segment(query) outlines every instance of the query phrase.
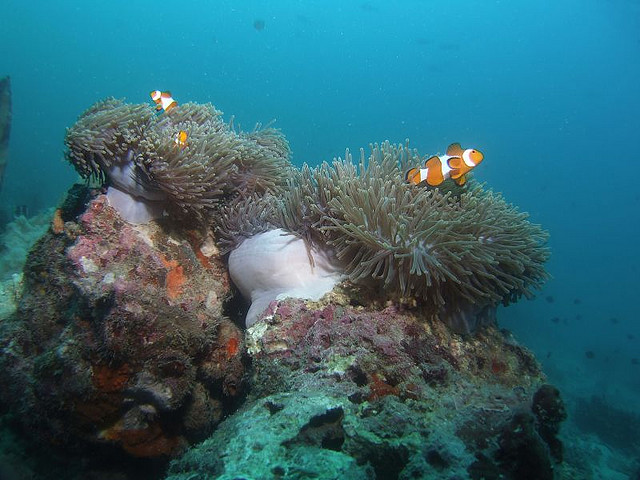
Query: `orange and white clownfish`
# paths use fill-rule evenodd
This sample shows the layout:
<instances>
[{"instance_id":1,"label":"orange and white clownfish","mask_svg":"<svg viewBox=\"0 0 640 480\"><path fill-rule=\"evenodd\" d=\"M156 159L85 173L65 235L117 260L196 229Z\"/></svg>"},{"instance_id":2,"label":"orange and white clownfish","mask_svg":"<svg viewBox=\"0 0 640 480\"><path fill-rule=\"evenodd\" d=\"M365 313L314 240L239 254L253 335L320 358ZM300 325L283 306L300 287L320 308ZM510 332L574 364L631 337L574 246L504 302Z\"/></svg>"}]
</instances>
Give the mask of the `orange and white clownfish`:
<instances>
[{"instance_id":1,"label":"orange and white clownfish","mask_svg":"<svg viewBox=\"0 0 640 480\"><path fill-rule=\"evenodd\" d=\"M459 143L453 143L448 147L445 155L437 156L432 156L426 160L423 168L412 168L406 174L406 182L417 185L426 181L429 186L437 186L443 183L447 178L451 178L460 186L466 184L466 174L483 161L483 155L480 151L473 149L462 149Z\"/></svg>"},{"instance_id":2,"label":"orange and white clownfish","mask_svg":"<svg viewBox=\"0 0 640 480\"><path fill-rule=\"evenodd\" d=\"M187 142L188 134L185 130L179 130L181 131L177 132L174 138L174 142L178 147L183 148L187 146Z\"/></svg>"},{"instance_id":3,"label":"orange and white clownfish","mask_svg":"<svg viewBox=\"0 0 640 480\"><path fill-rule=\"evenodd\" d=\"M171 92L163 92L159 90L155 90L149 93L152 99L156 104L156 110L163 110L168 113L170 110L178 105L176 101L172 98Z\"/></svg>"}]
</instances>

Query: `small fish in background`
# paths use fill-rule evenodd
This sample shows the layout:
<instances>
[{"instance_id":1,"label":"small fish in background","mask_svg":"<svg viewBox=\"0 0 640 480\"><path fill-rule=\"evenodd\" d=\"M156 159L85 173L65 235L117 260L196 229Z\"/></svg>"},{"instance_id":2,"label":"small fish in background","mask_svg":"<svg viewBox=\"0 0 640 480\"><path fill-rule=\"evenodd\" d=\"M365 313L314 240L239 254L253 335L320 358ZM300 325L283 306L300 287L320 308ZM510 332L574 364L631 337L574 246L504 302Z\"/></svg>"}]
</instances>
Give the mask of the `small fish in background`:
<instances>
[{"instance_id":1,"label":"small fish in background","mask_svg":"<svg viewBox=\"0 0 640 480\"><path fill-rule=\"evenodd\" d=\"M16 205L14 209L14 217L24 216L25 217L29 217L29 209L27 205Z\"/></svg>"},{"instance_id":2,"label":"small fish in background","mask_svg":"<svg viewBox=\"0 0 640 480\"><path fill-rule=\"evenodd\" d=\"M406 174L406 181L414 185L418 185L426 181L429 186L437 186L443 183L446 179L451 178L457 184L461 186L466 183L466 174L483 161L483 155L480 151L473 149L462 149L459 143L453 143L448 147L445 155L437 156L432 156L426 160L423 168L412 168Z\"/></svg>"},{"instance_id":3,"label":"small fish in background","mask_svg":"<svg viewBox=\"0 0 640 480\"><path fill-rule=\"evenodd\" d=\"M164 110L164 112L168 112L179 104L172 98L171 92L167 91L163 92L159 90L155 90L149 93L152 99L156 104L156 110L159 111Z\"/></svg>"},{"instance_id":4,"label":"small fish in background","mask_svg":"<svg viewBox=\"0 0 640 480\"><path fill-rule=\"evenodd\" d=\"M585 352L585 355L587 359L594 359L595 357L595 353L593 351L589 350Z\"/></svg>"},{"instance_id":5,"label":"small fish in background","mask_svg":"<svg viewBox=\"0 0 640 480\"><path fill-rule=\"evenodd\" d=\"M554 303L554 301L555 301L553 296L549 295L545 297L545 298L548 304L549 303Z\"/></svg>"},{"instance_id":6,"label":"small fish in background","mask_svg":"<svg viewBox=\"0 0 640 480\"><path fill-rule=\"evenodd\" d=\"M635 339L635 335L631 334L627 334L627 339L629 340L633 340Z\"/></svg>"},{"instance_id":7,"label":"small fish in background","mask_svg":"<svg viewBox=\"0 0 640 480\"><path fill-rule=\"evenodd\" d=\"M634 365L640 365L640 360L637 358L632 358L631 360L631 364Z\"/></svg>"},{"instance_id":8,"label":"small fish in background","mask_svg":"<svg viewBox=\"0 0 640 480\"><path fill-rule=\"evenodd\" d=\"M175 134L174 140L175 144L180 148L183 148L187 146L187 142L188 134L185 130L181 130Z\"/></svg>"},{"instance_id":9,"label":"small fish in background","mask_svg":"<svg viewBox=\"0 0 640 480\"><path fill-rule=\"evenodd\" d=\"M610 323L614 324L618 324L619 322L618 318L614 317L611 317L609 321L610 321Z\"/></svg>"},{"instance_id":10,"label":"small fish in background","mask_svg":"<svg viewBox=\"0 0 640 480\"><path fill-rule=\"evenodd\" d=\"M256 19L253 24L255 30L260 31L264 30L265 26L265 21L260 19Z\"/></svg>"},{"instance_id":11,"label":"small fish in background","mask_svg":"<svg viewBox=\"0 0 640 480\"><path fill-rule=\"evenodd\" d=\"M574 298L573 304L576 305L580 305L582 303L581 299L577 298L575 300Z\"/></svg>"},{"instance_id":12,"label":"small fish in background","mask_svg":"<svg viewBox=\"0 0 640 480\"><path fill-rule=\"evenodd\" d=\"M551 321L556 324L558 324L560 322L560 318L556 316L556 317L551 318Z\"/></svg>"}]
</instances>

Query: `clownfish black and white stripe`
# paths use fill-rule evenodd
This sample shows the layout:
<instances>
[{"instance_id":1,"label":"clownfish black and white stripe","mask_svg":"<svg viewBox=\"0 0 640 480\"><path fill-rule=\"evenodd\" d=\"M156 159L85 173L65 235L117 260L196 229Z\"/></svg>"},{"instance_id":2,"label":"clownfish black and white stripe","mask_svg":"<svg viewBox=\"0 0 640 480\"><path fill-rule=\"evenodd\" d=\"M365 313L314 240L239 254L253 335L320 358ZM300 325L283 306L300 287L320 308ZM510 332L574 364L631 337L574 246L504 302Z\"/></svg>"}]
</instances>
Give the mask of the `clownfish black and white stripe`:
<instances>
[{"instance_id":1,"label":"clownfish black and white stripe","mask_svg":"<svg viewBox=\"0 0 640 480\"><path fill-rule=\"evenodd\" d=\"M181 130L175 135L174 140L175 143L178 147L183 148L187 146L187 142L188 134L185 130Z\"/></svg>"},{"instance_id":2,"label":"clownfish black and white stripe","mask_svg":"<svg viewBox=\"0 0 640 480\"><path fill-rule=\"evenodd\" d=\"M450 178L459 185L464 185L466 182L466 174L483 161L483 155L480 151L473 149L462 149L459 143L453 143L448 147L445 155L437 156L432 156L425 161L424 167L420 168L412 168L407 172L405 177L406 181L412 184L418 185L424 182L431 186L437 186L443 183L446 179Z\"/></svg>"},{"instance_id":3,"label":"clownfish black and white stripe","mask_svg":"<svg viewBox=\"0 0 640 480\"><path fill-rule=\"evenodd\" d=\"M164 112L168 112L179 104L172 98L171 92L163 92L159 90L155 90L149 93L152 99L156 104L156 111L164 110Z\"/></svg>"}]
</instances>

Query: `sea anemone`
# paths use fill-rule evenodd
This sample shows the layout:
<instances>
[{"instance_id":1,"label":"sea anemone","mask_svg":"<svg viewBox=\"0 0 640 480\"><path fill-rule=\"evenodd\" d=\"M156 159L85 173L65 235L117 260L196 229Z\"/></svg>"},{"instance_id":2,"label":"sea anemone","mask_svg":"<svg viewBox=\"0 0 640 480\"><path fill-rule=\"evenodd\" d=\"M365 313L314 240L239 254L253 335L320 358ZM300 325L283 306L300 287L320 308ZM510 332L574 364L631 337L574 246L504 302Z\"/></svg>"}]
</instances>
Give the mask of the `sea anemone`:
<instances>
[{"instance_id":1,"label":"sea anemone","mask_svg":"<svg viewBox=\"0 0 640 480\"><path fill-rule=\"evenodd\" d=\"M67 148L66 157L84 178L94 177L110 185L108 195L110 201L126 219L135 223L144 222L166 210L179 212L201 221L210 221L213 213L222 200L229 201L238 196L246 197L256 193L262 194L283 187L291 167L289 159L290 153L287 141L281 133L273 128L257 129L249 133L239 132L221 120L222 113L209 104L202 105L191 103L181 105L164 114L155 115L152 106L146 104L136 105L110 98L91 106L66 133L65 142ZM176 136L184 131L188 139L182 144L176 141ZM126 213L131 206L137 213ZM144 212L139 216L139 207Z\"/></svg>"},{"instance_id":2,"label":"sea anemone","mask_svg":"<svg viewBox=\"0 0 640 480\"><path fill-rule=\"evenodd\" d=\"M244 322L248 328L257 321L260 315L273 300L289 297L318 300L335 286L342 278L342 271L335 266L326 252L312 247L304 240L279 229L274 229L255 235L241 243L239 247L233 250L229 257L229 274L244 297L252 302Z\"/></svg>"},{"instance_id":3,"label":"sea anemone","mask_svg":"<svg viewBox=\"0 0 640 480\"><path fill-rule=\"evenodd\" d=\"M546 245L547 233L527 220L527 215L505 201L500 195L472 182L464 188L449 184L443 188L426 188L405 183L403 171L424 161L417 153L406 145L392 145L387 142L373 147L368 159L362 150L357 165L349 152L341 159L312 168L305 166L289 179L289 187L281 195L264 197L260 206L261 216L257 217L250 212L257 206L250 202L240 202L227 208L218 233L229 249L240 243L243 237L273 228L282 228L302 238L315 248L338 262L349 280L354 283L376 284L390 296L414 298L459 331L473 330L477 325L493 319L496 305L513 302L523 295L529 297L548 277L543 265L550 255Z\"/></svg>"},{"instance_id":4,"label":"sea anemone","mask_svg":"<svg viewBox=\"0 0 640 480\"><path fill-rule=\"evenodd\" d=\"M385 296L413 299L460 331L471 330L480 323L493 320L497 304L509 304L523 295L528 297L546 280L547 234L501 196L471 181L462 188L449 181L436 188L412 185L404 182L404 171L423 163L425 159L407 145L373 144L368 158L361 149L359 162L355 162L348 150L344 158L312 168L305 165L298 171L290 165L288 143L278 131L268 127L244 133L221 121L221 113L211 105L184 104L156 116L150 105L133 105L109 98L85 111L66 134L67 157L83 177L94 177L109 184L108 199L129 221L140 222L169 210L214 227L222 248L232 253L232 275L242 292L255 303L254 312L269 299L288 294L316 299L317 293L305 291L318 280L313 276L330 277L337 270L353 283L377 286ZM309 276L269 285L268 277L260 276L262 264L291 273L291 264ZM241 247L246 239L276 231L272 234ZM288 248L295 248L295 261L290 261ZM256 264L254 269L245 268L249 257ZM185 132L186 142L176 141L180 132Z\"/></svg>"}]
</instances>

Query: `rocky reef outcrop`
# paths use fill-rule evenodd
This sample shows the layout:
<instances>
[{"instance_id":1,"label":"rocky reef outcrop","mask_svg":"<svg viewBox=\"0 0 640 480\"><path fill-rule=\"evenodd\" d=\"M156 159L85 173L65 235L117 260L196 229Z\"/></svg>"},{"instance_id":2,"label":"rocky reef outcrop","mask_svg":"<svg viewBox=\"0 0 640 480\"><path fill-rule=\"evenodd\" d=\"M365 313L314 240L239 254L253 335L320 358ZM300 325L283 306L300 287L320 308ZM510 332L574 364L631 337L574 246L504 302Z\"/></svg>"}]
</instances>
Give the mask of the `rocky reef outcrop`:
<instances>
[{"instance_id":1,"label":"rocky reef outcrop","mask_svg":"<svg viewBox=\"0 0 640 480\"><path fill-rule=\"evenodd\" d=\"M227 273L210 238L196 231L173 229L159 223L137 226L124 222L106 202L106 195L79 185L71 191L66 203L56 211L49 231L35 244L27 260L16 314L0 322L0 387L3 404L14 414L16 421L41 443L83 452L93 449L118 450L131 457L157 458L174 456L192 442L205 439L242 391L244 368L241 361L243 333L223 315L222 306L230 288Z\"/></svg>"},{"instance_id":2,"label":"rocky reef outcrop","mask_svg":"<svg viewBox=\"0 0 640 480\"><path fill-rule=\"evenodd\" d=\"M343 159L297 170L289 163L289 146L280 132L267 128L244 133L223 122L213 105L184 104L156 117L151 107L107 98L87 110L66 134L67 157L81 175L101 188L74 187L27 258L14 313L0 321L0 404L32 441L80 455L66 478L104 477L194 479L410 479L445 478L550 480L564 452L557 433L566 413L557 389L547 383L534 356L496 325L496 308L529 296L546 281L547 233L499 195L476 184L429 189L407 184L403 171L422 162L416 150L384 142L354 161L348 151ZM140 470L141 461L155 468Z\"/></svg>"},{"instance_id":3,"label":"rocky reef outcrop","mask_svg":"<svg viewBox=\"0 0 640 480\"><path fill-rule=\"evenodd\" d=\"M554 465L562 461L562 445L557 435L565 414L559 394L546 380L534 356L493 324L481 328L473 335L460 335L415 303L376 299L375 288L343 282L317 302L294 298L273 300L250 329L239 329L246 311L229 280L226 266L211 234L167 218L135 226L121 219L102 191L76 185L53 217L50 229L36 244L27 258L16 314L0 322L0 387L3 405L13 413L16 422L40 443L101 461L115 453L122 459L152 459L157 469L141 476L120 463L125 478L160 478L169 461L167 476L174 480L191 478L330 479L488 478L554 479ZM94 467L90 463L78 472L79 478Z\"/></svg>"},{"instance_id":4,"label":"rocky reef outcrop","mask_svg":"<svg viewBox=\"0 0 640 480\"><path fill-rule=\"evenodd\" d=\"M222 422L211 437L172 463L168 479L179 480L190 478L246 478L275 479L313 478L412 479L445 478L498 479L551 479L562 446L556 436L565 411L555 388L547 384L538 364L530 352L495 327L485 328L470 339L454 334L441 322L424 322L413 309L392 304L375 308L355 303L358 293L347 288L333 292L320 303L291 299L273 302L260 321L247 331L247 348L252 360L251 395L245 405L230 418Z\"/></svg>"}]
</instances>

